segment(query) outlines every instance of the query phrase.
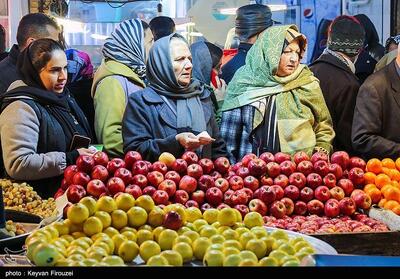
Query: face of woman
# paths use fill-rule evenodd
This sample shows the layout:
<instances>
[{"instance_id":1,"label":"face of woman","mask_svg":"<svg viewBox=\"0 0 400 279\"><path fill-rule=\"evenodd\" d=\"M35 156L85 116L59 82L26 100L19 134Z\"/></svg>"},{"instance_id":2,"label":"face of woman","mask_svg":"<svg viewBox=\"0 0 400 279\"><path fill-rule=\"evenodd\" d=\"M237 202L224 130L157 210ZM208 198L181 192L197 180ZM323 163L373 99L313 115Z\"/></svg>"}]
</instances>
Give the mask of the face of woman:
<instances>
[{"instance_id":1,"label":"face of woman","mask_svg":"<svg viewBox=\"0 0 400 279\"><path fill-rule=\"evenodd\" d=\"M64 52L60 50L55 50L57 51L53 51L51 58L44 68L40 71L39 75L41 80L45 87L48 91L52 91L56 93L62 93L64 89L67 79L67 61L66 56Z\"/></svg>"},{"instance_id":2,"label":"face of woman","mask_svg":"<svg viewBox=\"0 0 400 279\"><path fill-rule=\"evenodd\" d=\"M394 43L391 43L388 48L388 52L390 52L398 48L398 45Z\"/></svg>"},{"instance_id":3,"label":"face of woman","mask_svg":"<svg viewBox=\"0 0 400 279\"><path fill-rule=\"evenodd\" d=\"M178 82L181 86L185 86L189 85L191 80L192 64L192 58L191 53L187 44L183 41L179 39L172 39L170 45L170 51L172 62L174 72L176 78Z\"/></svg>"},{"instance_id":4,"label":"face of woman","mask_svg":"<svg viewBox=\"0 0 400 279\"><path fill-rule=\"evenodd\" d=\"M145 30L144 37L144 44L145 50L146 56L145 54L146 59L147 60L150 49L152 46L154 42L154 38L150 28L148 28ZM146 62L148 61L144 61Z\"/></svg>"},{"instance_id":5,"label":"face of woman","mask_svg":"<svg viewBox=\"0 0 400 279\"><path fill-rule=\"evenodd\" d=\"M296 70L300 63L301 50L299 46L298 40L294 40L285 48L281 56L279 65L278 70L276 75L280 77L284 77L289 75L291 74Z\"/></svg>"}]
</instances>

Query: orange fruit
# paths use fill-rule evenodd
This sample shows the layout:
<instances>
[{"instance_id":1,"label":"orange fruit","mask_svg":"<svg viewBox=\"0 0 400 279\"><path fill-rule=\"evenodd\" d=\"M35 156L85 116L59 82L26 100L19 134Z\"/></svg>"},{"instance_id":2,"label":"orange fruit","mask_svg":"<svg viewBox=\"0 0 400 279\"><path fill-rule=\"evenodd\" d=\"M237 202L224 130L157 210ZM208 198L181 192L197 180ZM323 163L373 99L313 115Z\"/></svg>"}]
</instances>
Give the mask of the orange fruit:
<instances>
[{"instance_id":1,"label":"orange fruit","mask_svg":"<svg viewBox=\"0 0 400 279\"><path fill-rule=\"evenodd\" d=\"M365 191L371 198L372 202L372 204L378 204L382 197L381 191L380 190L376 188L371 188L373 189L367 189L369 190Z\"/></svg>"},{"instance_id":2,"label":"orange fruit","mask_svg":"<svg viewBox=\"0 0 400 279\"><path fill-rule=\"evenodd\" d=\"M369 184L365 185L363 189L364 191L365 192L371 189L376 189L377 188L375 184L371 183L373 184Z\"/></svg>"},{"instance_id":3,"label":"orange fruit","mask_svg":"<svg viewBox=\"0 0 400 279\"><path fill-rule=\"evenodd\" d=\"M375 180L375 184L379 189L386 185L391 183L391 180L389 176L385 174L382 173L377 175Z\"/></svg>"},{"instance_id":4,"label":"orange fruit","mask_svg":"<svg viewBox=\"0 0 400 279\"><path fill-rule=\"evenodd\" d=\"M379 207L384 208L385 203L386 205L387 200L383 198L383 199L380 200L378 204Z\"/></svg>"},{"instance_id":5,"label":"orange fruit","mask_svg":"<svg viewBox=\"0 0 400 279\"><path fill-rule=\"evenodd\" d=\"M383 193L384 197L388 200L393 200L399 202L400 202L400 189L397 188L392 186L392 187L389 188Z\"/></svg>"},{"instance_id":6,"label":"orange fruit","mask_svg":"<svg viewBox=\"0 0 400 279\"><path fill-rule=\"evenodd\" d=\"M373 158L374 159L370 159L367 163L367 170L368 172L372 172L376 174L378 174L382 172L382 163L379 159Z\"/></svg>"},{"instance_id":7,"label":"orange fruit","mask_svg":"<svg viewBox=\"0 0 400 279\"><path fill-rule=\"evenodd\" d=\"M400 205L393 207L392 210L395 214L400 215Z\"/></svg>"},{"instance_id":8,"label":"orange fruit","mask_svg":"<svg viewBox=\"0 0 400 279\"><path fill-rule=\"evenodd\" d=\"M399 204L398 202L393 200L391 200L387 201L384 205L384 208L387 209L391 210L395 207L400 205Z\"/></svg>"},{"instance_id":9,"label":"orange fruit","mask_svg":"<svg viewBox=\"0 0 400 279\"><path fill-rule=\"evenodd\" d=\"M394 161L390 158L384 158L381 163L382 163L382 166L390 169L395 169L396 167L396 165Z\"/></svg>"},{"instance_id":10,"label":"orange fruit","mask_svg":"<svg viewBox=\"0 0 400 279\"><path fill-rule=\"evenodd\" d=\"M389 175L392 181L400 181L400 171L399 171L396 169L390 169Z\"/></svg>"},{"instance_id":11,"label":"orange fruit","mask_svg":"<svg viewBox=\"0 0 400 279\"><path fill-rule=\"evenodd\" d=\"M367 172L364 174L364 178L365 184L374 184L375 182L376 175L372 172Z\"/></svg>"},{"instance_id":12,"label":"orange fruit","mask_svg":"<svg viewBox=\"0 0 400 279\"><path fill-rule=\"evenodd\" d=\"M400 157L396 159L398 160L395 161L395 164L398 170L400 170Z\"/></svg>"},{"instance_id":13,"label":"orange fruit","mask_svg":"<svg viewBox=\"0 0 400 279\"><path fill-rule=\"evenodd\" d=\"M389 188L394 187L390 184L386 184L388 185L383 186L380 190L383 196L384 194L385 196L385 193Z\"/></svg>"},{"instance_id":14,"label":"orange fruit","mask_svg":"<svg viewBox=\"0 0 400 279\"><path fill-rule=\"evenodd\" d=\"M395 187L399 189L400 189L400 183L397 181L392 181L391 184Z\"/></svg>"}]
</instances>

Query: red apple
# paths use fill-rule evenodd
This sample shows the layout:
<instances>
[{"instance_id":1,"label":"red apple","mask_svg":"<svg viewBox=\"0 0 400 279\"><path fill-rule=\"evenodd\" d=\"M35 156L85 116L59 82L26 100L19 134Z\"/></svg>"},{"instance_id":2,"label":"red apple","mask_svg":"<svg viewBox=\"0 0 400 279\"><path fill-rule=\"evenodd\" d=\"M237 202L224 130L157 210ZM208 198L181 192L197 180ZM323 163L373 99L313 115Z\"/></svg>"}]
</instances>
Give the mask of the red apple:
<instances>
[{"instance_id":1,"label":"red apple","mask_svg":"<svg viewBox=\"0 0 400 279\"><path fill-rule=\"evenodd\" d=\"M237 172L239 168L243 167L242 162L239 162L235 163L232 167L231 165L231 170L235 172Z\"/></svg>"},{"instance_id":2,"label":"red apple","mask_svg":"<svg viewBox=\"0 0 400 279\"><path fill-rule=\"evenodd\" d=\"M322 179L320 175L316 173L312 173L307 176L307 186L313 189L317 188L318 186L322 185Z\"/></svg>"},{"instance_id":3,"label":"red apple","mask_svg":"<svg viewBox=\"0 0 400 279\"><path fill-rule=\"evenodd\" d=\"M331 163L335 163L339 165L340 165L343 170L346 170L349 164L350 160L348 153L344 151L336 151L338 152L334 152L331 156Z\"/></svg>"},{"instance_id":4,"label":"red apple","mask_svg":"<svg viewBox=\"0 0 400 279\"><path fill-rule=\"evenodd\" d=\"M70 202L69 202L64 206L63 211L63 219L66 220L67 218L67 214L68 210L73 204Z\"/></svg>"},{"instance_id":5,"label":"red apple","mask_svg":"<svg viewBox=\"0 0 400 279\"><path fill-rule=\"evenodd\" d=\"M276 194L273 188L269 186L261 186L263 187L259 188L260 191L258 197L254 197L261 200L267 205L271 204L272 203L276 200Z\"/></svg>"},{"instance_id":6,"label":"red apple","mask_svg":"<svg viewBox=\"0 0 400 279\"><path fill-rule=\"evenodd\" d=\"M60 187L54 195L54 199L56 199L63 195L64 194L64 190L61 188Z\"/></svg>"},{"instance_id":7,"label":"red apple","mask_svg":"<svg viewBox=\"0 0 400 279\"><path fill-rule=\"evenodd\" d=\"M247 197L247 199L248 201L252 199L253 198L253 194L254 194L252 190L248 188L244 188L239 191L241 191L246 193Z\"/></svg>"},{"instance_id":8,"label":"red apple","mask_svg":"<svg viewBox=\"0 0 400 279\"><path fill-rule=\"evenodd\" d=\"M250 161L247 166L249 170L250 175L257 177L264 175L267 171L267 164L262 160L257 158L257 159L250 160Z\"/></svg>"},{"instance_id":9,"label":"red apple","mask_svg":"<svg viewBox=\"0 0 400 279\"><path fill-rule=\"evenodd\" d=\"M330 189L331 189L336 186L336 178L334 174L332 173L328 173L328 174L324 176L323 180L323 184L326 186Z\"/></svg>"},{"instance_id":10,"label":"red apple","mask_svg":"<svg viewBox=\"0 0 400 279\"><path fill-rule=\"evenodd\" d=\"M209 209L214 208L208 203L204 203L204 204L200 206L200 210L203 212Z\"/></svg>"},{"instance_id":11,"label":"red apple","mask_svg":"<svg viewBox=\"0 0 400 279\"><path fill-rule=\"evenodd\" d=\"M330 188L331 198L334 199L335 199L339 201L345 197L345 193L344 191L341 187L337 186L336 186L331 189Z\"/></svg>"},{"instance_id":12,"label":"red apple","mask_svg":"<svg viewBox=\"0 0 400 279\"><path fill-rule=\"evenodd\" d=\"M242 178L242 177L235 175L236 176L232 176L229 180L229 188L235 191L243 188L244 186L244 182ZM219 188L221 187L217 186L217 181L221 180L219 178L216 182L216 186ZM225 189L225 191L221 189L224 193L227 189Z\"/></svg>"},{"instance_id":13,"label":"red apple","mask_svg":"<svg viewBox=\"0 0 400 279\"><path fill-rule=\"evenodd\" d=\"M168 169L166 164L162 162L158 161L157 161L152 164L152 171L157 171L163 174L164 176L167 173Z\"/></svg>"},{"instance_id":14,"label":"red apple","mask_svg":"<svg viewBox=\"0 0 400 279\"><path fill-rule=\"evenodd\" d=\"M87 193L97 198L103 193L107 192L107 189L105 185L102 180L96 179L92 179L87 185L86 190L87 188Z\"/></svg>"},{"instance_id":15,"label":"red apple","mask_svg":"<svg viewBox=\"0 0 400 279\"><path fill-rule=\"evenodd\" d=\"M214 169L214 165L212 161L213 160L207 159L209 158L204 158L199 161L199 165L202 167L204 175L205 174L210 174Z\"/></svg>"},{"instance_id":16,"label":"red apple","mask_svg":"<svg viewBox=\"0 0 400 279\"><path fill-rule=\"evenodd\" d=\"M205 192L208 189L215 186L214 179L209 175L204 175L200 177L198 181L198 185L199 189Z\"/></svg>"},{"instance_id":17,"label":"red apple","mask_svg":"<svg viewBox=\"0 0 400 279\"><path fill-rule=\"evenodd\" d=\"M325 161L320 160L320 161L315 162L313 166L314 167L314 171L322 177L326 176L329 172L329 166L327 162Z\"/></svg>"},{"instance_id":18,"label":"red apple","mask_svg":"<svg viewBox=\"0 0 400 279\"><path fill-rule=\"evenodd\" d=\"M305 188L301 189L300 194L300 199L305 202L308 202L313 199L314 195L314 191L311 188L307 187L303 187Z\"/></svg>"},{"instance_id":19,"label":"red apple","mask_svg":"<svg viewBox=\"0 0 400 279\"><path fill-rule=\"evenodd\" d=\"M210 187L206 192L206 201L212 205L216 206L222 203L223 198L223 194L221 190L216 187Z\"/></svg>"},{"instance_id":20,"label":"red apple","mask_svg":"<svg viewBox=\"0 0 400 279\"><path fill-rule=\"evenodd\" d=\"M321 160L324 161L328 162L329 160L328 155L326 153L322 152L317 152L313 154L311 158L311 162L314 164L316 162Z\"/></svg>"},{"instance_id":21,"label":"red apple","mask_svg":"<svg viewBox=\"0 0 400 279\"><path fill-rule=\"evenodd\" d=\"M66 183L69 185L73 184L72 183L72 179L75 174L79 171L76 165L71 165L67 167L64 172L64 178L66 179Z\"/></svg>"},{"instance_id":22,"label":"red apple","mask_svg":"<svg viewBox=\"0 0 400 279\"><path fill-rule=\"evenodd\" d=\"M106 167L109 161L109 157L108 156L105 152L99 151L97 151L97 152L93 154L94 164L95 165L101 165L105 167Z\"/></svg>"},{"instance_id":23,"label":"red apple","mask_svg":"<svg viewBox=\"0 0 400 279\"><path fill-rule=\"evenodd\" d=\"M119 158L115 158L113 159L107 163L107 169L109 173L110 176L114 174L115 171L119 168L125 168L126 166L125 162L121 159Z\"/></svg>"},{"instance_id":24,"label":"red apple","mask_svg":"<svg viewBox=\"0 0 400 279\"><path fill-rule=\"evenodd\" d=\"M289 186L285 187L284 192L285 197L287 197L294 201L296 201L300 196L300 192L299 188L293 185L287 185Z\"/></svg>"},{"instance_id":25,"label":"red apple","mask_svg":"<svg viewBox=\"0 0 400 279\"><path fill-rule=\"evenodd\" d=\"M339 206L341 214L345 215L350 216L356 211L356 205L354 201L350 198L348 197L346 197L339 201Z\"/></svg>"},{"instance_id":26,"label":"red apple","mask_svg":"<svg viewBox=\"0 0 400 279\"><path fill-rule=\"evenodd\" d=\"M249 211L252 212L257 212L263 216L267 214L267 211L268 209L264 202L259 199L252 199L249 203Z\"/></svg>"},{"instance_id":27,"label":"red apple","mask_svg":"<svg viewBox=\"0 0 400 279\"><path fill-rule=\"evenodd\" d=\"M354 189L354 186L351 180L347 179L340 179L337 184L337 186L341 187L344 191L346 196L350 196L350 195Z\"/></svg>"},{"instance_id":28,"label":"red apple","mask_svg":"<svg viewBox=\"0 0 400 279\"><path fill-rule=\"evenodd\" d=\"M224 194L223 200L224 202L225 203L229 205L232 205L232 201L231 198L233 194L236 191L234 191L230 189L228 189Z\"/></svg>"},{"instance_id":29,"label":"red apple","mask_svg":"<svg viewBox=\"0 0 400 279\"><path fill-rule=\"evenodd\" d=\"M250 212L249 208L246 205L242 204L237 204L239 205L235 205L234 208L238 210L240 213L243 219L246 215L246 214Z\"/></svg>"},{"instance_id":30,"label":"red apple","mask_svg":"<svg viewBox=\"0 0 400 279\"><path fill-rule=\"evenodd\" d=\"M143 196L144 195L148 195L148 196L152 197L152 196L157 189L155 187L151 186L149 186L145 187L142 191Z\"/></svg>"},{"instance_id":31,"label":"red apple","mask_svg":"<svg viewBox=\"0 0 400 279\"><path fill-rule=\"evenodd\" d=\"M163 174L157 171L153 171L147 174L147 179L149 184L155 187L159 187L158 186L162 181L164 181L164 177Z\"/></svg>"},{"instance_id":32,"label":"red apple","mask_svg":"<svg viewBox=\"0 0 400 279\"><path fill-rule=\"evenodd\" d=\"M236 174L237 175L243 178L244 178L250 175L250 172L248 168L244 167L239 167L237 171L235 172Z\"/></svg>"},{"instance_id":33,"label":"red apple","mask_svg":"<svg viewBox=\"0 0 400 279\"><path fill-rule=\"evenodd\" d=\"M253 191L253 192L257 190L258 189L260 185L258 180L254 177L252 176L248 176L243 179L243 185L244 187L249 189Z\"/></svg>"},{"instance_id":34,"label":"red apple","mask_svg":"<svg viewBox=\"0 0 400 279\"><path fill-rule=\"evenodd\" d=\"M360 191L356 193L351 197L354 201L357 207L362 209L366 210L370 208L372 203L371 197L364 192L360 190Z\"/></svg>"},{"instance_id":35,"label":"red apple","mask_svg":"<svg viewBox=\"0 0 400 279\"><path fill-rule=\"evenodd\" d=\"M140 196L142 195L142 189L137 185L129 185L125 188L125 192L130 194L136 199Z\"/></svg>"},{"instance_id":36,"label":"red apple","mask_svg":"<svg viewBox=\"0 0 400 279\"><path fill-rule=\"evenodd\" d=\"M187 175L188 175L196 179L198 179L203 175L203 171L202 167L198 164L192 164L188 166L187 171Z\"/></svg>"},{"instance_id":37,"label":"red apple","mask_svg":"<svg viewBox=\"0 0 400 279\"><path fill-rule=\"evenodd\" d=\"M90 173L92 169L95 165L95 162L92 156L86 155L81 155L77 158L76 163L77 167L79 171L87 173Z\"/></svg>"},{"instance_id":38,"label":"red apple","mask_svg":"<svg viewBox=\"0 0 400 279\"><path fill-rule=\"evenodd\" d=\"M175 171L181 175L182 175L186 174L187 170L188 164L185 160L181 159L176 159L173 163L171 168Z\"/></svg>"},{"instance_id":39,"label":"red apple","mask_svg":"<svg viewBox=\"0 0 400 279\"><path fill-rule=\"evenodd\" d=\"M222 191L223 193L229 189L229 186L230 184L227 179L223 178L220 178L216 179L214 183L214 187L216 187ZM241 179L240 176L239 178Z\"/></svg>"},{"instance_id":40,"label":"red apple","mask_svg":"<svg viewBox=\"0 0 400 279\"><path fill-rule=\"evenodd\" d=\"M197 163L199 159L196 153L191 151L186 151L181 157L182 159L186 161L188 165L192 164Z\"/></svg>"},{"instance_id":41,"label":"red apple","mask_svg":"<svg viewBox=\"0 0 400 279\"><path fill-rule=\"evenodd\" d=\"M86 196L86 191L84 187L80 185L75 185L73 184L69 186L66 192L67 192L67 198L69 202L74 203L78 203L82 198Z\"/></svg>"},{"instance_id":42,"label":"red apple","mask_svg":"<svg viewBox=\"0 0 400 279\"><path fill-rule=\"evenodd\" d=\"M280 173L280 165L278 163L274 162L269 162L267 165L267 173L269 177L273 178L277 177Z\"/></svg>"},{"instance_id":43,"label":"red apple","mask_svg":"<svg viewBox=\"0 0 400 279\"><path fill-rule=\"evenodd\" d=\"M312 173L313 171L313 165L311 161L301 161L297 166L297 171L304 174L306 176Z\"/></svg>"},{"instance_id":44,"label":"red apple","mask_svg":"<svg viewBox=\"0 0 400 279\"><path fill-rule=\"evenodd\" d=\"M193 207L199 208L199 206L198 202L197 202L193 200L188 200L185 204L185 206L186 208Z\"/></svg>"},{"instance_id":45,"label":"red apple","mask_svg":"<svg viewBox=\"0 0 400 279\"><path fill-rule=\"evenodd\" d=\"M288 216L289 216L293 213L294 209L294 203L292 199L285 197L280 200L283 204L284 204L286 209L286 213L284 213Z\"/></svg>"},{"instance_id":46,"label":"red apple","mask_svg":"<svg viewBox=\"0 0 400 279\"><path fill-rule=\"evenodd\" d=\"M88 174L78 171L80 172L75 173L72 179L72 184L84 186L84 187L88 184L90 180L90 176Z\"/></svg>"},{"instance_id":47,"label":"red apple","mask_svg":"<svg viewBox=\"0 0 400 279\"><path fill-rule=\"evenodd\" d=\"M335 175L336 179L337 180L341 179L343 176L343 171L340 165L336 164L329 164L329 172Z\"/></svg>"},{"instance_id":48,"label":"red apple","mask_svg":"<svg viewBox=\"0 0 400 279\"><path fill-rule=\"evenodd\" d=\"M174 199L175 203L185 204L189 199L189 194L184 190L177 190L175 193Z\"/></svg>"},{"instance_id":49,"label":"red apple","mask_svg":"<svg viewBox=\"0 0 400 279\"><path fill-rule=\"evenodd\" d=\"M362 159L358 157L351 157L349 163L349 168L351 169L357 167L363 170L364 172L366 169L366 162Z\"/></svg>"},{"instance_id":50,"label":"red apple","mask_svg":"<svg viewBox=\"0 0 400 279\"><path fill-rule=\"evenodd\" d=\"M132 181L133 177L131 172L128 169L124 168L120 168L116 170L114 174L114 177L118 177L122 179L125 184L125 185L129 185Z\"/></svg>"},{"instance_id":51,"label":"red apple","mask_svg":"<svg viewBox=\"0 0 400 279\"><path fill-rule=\"evenodd\" d=\"M356 167L351 169L350 168L349 174L349 178L353 183L353 185L359 186L363 184L364 182L364 171L360 168Z\"/></svg>"},{"instance_id":52,"label":"red apple","mask_svg":"<svg viewBox=\"0 0 400 279\"><path fill-rule=\"evenodd\" d=\"M293 172L289 177L289 184L293 185L300 189L304 188L306 184L307 180L304 174L300 172Z\"/></svg>"},{"instance_id":53,"label":"red apple","mask_svg":"<svg viewBox=\"0 0 400 279\"><path fill-rule=\"evenodd\" d=\"M324 211L325 215L331 218L336 217L340 214L339 201L335 199L328 199L330 200L326 201L324 208Z\"/></svg>"},{"instance_id":54,"label":"red apple","mask_svg":"<svg viewBox=\"0 0 400 279\"><path fill-rule=\"evenodd\" d=\"M278 200L282 199L284 196L284 191L282 187L278 185L274 185L270 186L273 191L274 191L275 195L275 199Z\"/></svg>"},{"instance_id":55,"label":"red apple","mask_svg":"<svg viewBox=\"0 0 400 279\"><path fill-rule=\"evenodd\" d=\"M291 156L288 154L281 152L279 152L274 155L275 161L276 162L279 164L280 164L285 161L289 161L291 160Z\"/></svg>"},{"instance_id":56,"label":"red apple","mask_svg":"<svg viewBox=\"0 0 400 279\"><path fill-rule=\"evenodd\" d=\"M321 201L314 199L307 203L307 209L310 214L315 214L319 216L323 214L324 212L324 205Z\"/></svg>"},{"instance_id":57,"label":"red apple","mask_svg":"<svg viewBox=\"0 0 400 279\"><path fill-rule=\"evenodd\" d=\"M303 201L296 201L294 205L294 214L299 215L305 215L307 212L307 204Z\"/></svg>"},{"instance_id":58,"label":"red apple","mask_svg":"<svg viewBox=\"0 0 400 279\"><path fill-rule=\"evenodd\" d=\"M164 178L167 179L169 179L175 182L176 185L180 185L179 184L181 178L179 174L175 171L169 171L165 174Z\"/></svg>"},{"instance_id":59,"label":"red apple","mask_svg":"<svg viewBox=\"0 0 400 279\"><path fill-rule=\"evenodd\" d=\"M247 196L246 192L245 192L241 190L237 190L236 192L235 190L230 199L232 204L234 205L243 204L247 204L248 200L248 196Z\"/></svg>"},{"instance_id":60,"label":"red apple","mask_svg":"<svg viewBox=\"0 0 400 279\"><path fill-rule=\"evenodd\" d=\"M225 208L230 208L230 206L224 203L222 203L218 205L217 208L219 210L221 210Z\"/></svg>"},{"instance_id":61,"label":"red apple","mask_svg":"<svg viewBox=\"0 0 400 279\"><path fill-rule=\"evenodd\" d=\"M242 161L242 166L244 167L248 167L248 163L249 164L251 160L259 158L255 155L256 154L250 153L248 154L247 154L242 158L241 163Z\"/></svg>"},{"instance_id":62,"label":"red apple","mask_svg":"<svg viewBox=\"0 0 400 279\"><path fill-rule=\"evenodd\" d=\"M283 188L284 188L289 185L289 180L287 176L283 174L281 174L276 177L275 176L274 183L276 185L278 185L282 187Z\"/></svg>"},{"instance_id":63,"label":"red apple","mask_svg":"<svg viewBox=\"0 0 400 279\"><path fill-rule=\"evenodd\" d=\"M164 218L163 227L173 230L178 230L182 227L183 223L182 217L176 212L174 211L170 211L166 213Z\"/></svg>"},{"instance_id":64,"label":"red apple","mask_svg":"<svg viewBox=\"0 0 400 279\"><path fill-rule=\"evenodd\" d=\"M142 189L144 189L147 185L148 187L148 181L146 176L141 174L136 174L138 175L134 175L132 179L132 184L137 185Z\"/></svg>"},{"instance_id":65,"label":"red apple","mask_svg":"<svg viewBox=\"0 0 400 279\"><path fill-rule=\"evenodd\" d=\"M127 169L131 169L136 161L141 161L142 159L142 157L140 153L136 151L128 151L125 155L124 159L126 166Z\"/></svg>"},{"instance_id":66,"label":"red apple","mask_svg":"<svg viewBox=\"0 0 400 279\"><path fill-rule=\"evenodd\" d=\"M273 179L272 178L267 176L267 175L263 176L262 176L260 180L261 184L261 185L265 186L263 185L267 186L271 186L275 183L273 183Z\"/></svg>"},{"instance_id":67,"label":"red apple","mask_svg":"<svg viewBox=\"0 0 400 279\"><path fill-rule=\"evenodd\" d=\"M200 205L202 205L204 203L205 199L205 192L201 190L197 190L191 194L191 199L196 202Z\"/></svg>"},{"instance_id":68,"label":"red apple","mask_svg":"<svg viewBox=\"0 0 400 279\"><path fill-rule=\"evenodd\" d=\"M134 175L141 174L145 176L149 173L149 167L147 163L145 161L139 160L134 163L132 167L132 174ZM113 160L115 160L114 158Z\"/></svg>"},{"instance_id":69,"label":"red apple","mask_svg":"<svg viewBox=\"0 0 400 279\"><path fill-rule=\"evenodd\" d=\"M109 178L109 174L107 169L105 166L101 165L97 165L93 167L91 174L91 178L94 179L98 179L104 182Z\"/></svg>"},{"instance_id":70,"label":"red apple","mask_svg":"<svg viewBox=\"0 0 400 279\"><path fill-rule=\"evenodd\" d=\"M285 161L280 164L281 174L283 174L287 176L289 176L296 171L296 166L292 161L288 160L286 161Z\"/></svg>"},{"instance_id":71,"label":"red apple","mask_svg":"<svg viewBox=\"0 0 400 279\"><path fill-rule=\"evenodd\" d=\"M230 167L230 165L229 160L225 157L220 157L215 160L214 165L215 170L219 172L220 174L224 174L228 172Z\"/></svg>"},{"instance_id":72,"label":"red apple","mask_svg":"<svg viewBox=\"0 0 400 279\"><path fill-rule=\"evenodd\" d=\"M315 198L323 202L324 202L330 199L331 195L330 194L329 188L325 186L320 186L315 189L314 194Z\"/></svg>"},{"instance_id":73,"label":"red apple","mask_svg":"<svg viewBox=\"0 0 400 279\"><path fill-rule=\"evenodd\" d=\"M236 174L236 173L230 170L228 172L223 175L223 179L224 178L228 180L233 176L237 175Z\"/></svg>"},{"instance_id":74,"label":"red apple","mask_svg":"<svg viewBox=\"0 0 400 279\"><path fill-rule=\"evenodd\" d=\"M188 194L192 193L196 190L197 186L197 180L190 176L186 175L180 180L179 187L177 187L181 190L185 190Z\"/></svg>"},{"instance_id":75,"label":"red apple","mask_svg":"<svg viewBox=\"0 0 400 279\"><path fill-rule=\"evenodd\" d=\"M175 194L176 190L176 185L174 181L169 179L167 179L163 181L158 185L158 190L162 190L166 192L167 193L169 197L171 197Z\"/></svg>"},{"instance_id":76,"label":"red apple","mask_svg":"<svg viewBox=\"0 0 400 279\"><path fill-rule=\"evenodd\" d=\"M310 159L310 158L307 153L306 153L302 151L295 153L293 157L293 160L296 165L298 165L300 162L305 161L309 161Z\"/></svg>"},{"instance_id":77,"label":"red apple","mask_svg":"<svg viewBox=\"0 0 400 279\"><path fill-rule=\"evenodd\" d=\"M69 186L65 178L63 178L61 182L60 188L65 191L68 187Z\"/></svg>"},{"instance_id":78,"label":"red apple","mask_svg":"<svg viewBox=\"0 0 400 279\"><path fill-rule=\"evenodd\" d=\"M273 154L269 152L265 152L263 153L258 157L266 163L268 164L270 162L275 162L275 158Z\"/></svg>"},{"instance_id":79,"label":"red apple","mask_svg":"<svg viewBox=\"0 0 400 279\"><path fill-rule=\"evenodd\" d=\"M119 192L124 192L125 190L125 184L123 180L121 178L117 177L111 177L107 182L107 186L108 190L112 196Z\"/></svg>"},{"instance_id":80,"label":"red apple","mask_svg":"<svg viewBox=\"0 0 400 279\"><path fill-rule=\"evenodd\" d=\"M286 214L286 208L284 204L280 201L277 201L273 202L269 210L270 214L276 218L281 219L279 218L283 218Z\"/></svg>"},{"instance_id":81,"label":"red apple","mask_svg":"<svg viewBox=\"0 0 400 279\"><path fill-rule=\"evenodd\" d=\"M169 200L169 196L167 192L162 190L157 190L153 193L152 198L153 199L155 204L157 205L161 204L168 205Z\"/></svg>"},{"instance_id":82,"label":"red apple","mask_svg":"<svg viewBox=\"0 0 400 279\"><path fill-rule=\"evenodd\" d=\"M214 180L214 181L219 178L222 178L222 175L217 171L213 171L210 175Z\"/></svg>"}]
</instances>

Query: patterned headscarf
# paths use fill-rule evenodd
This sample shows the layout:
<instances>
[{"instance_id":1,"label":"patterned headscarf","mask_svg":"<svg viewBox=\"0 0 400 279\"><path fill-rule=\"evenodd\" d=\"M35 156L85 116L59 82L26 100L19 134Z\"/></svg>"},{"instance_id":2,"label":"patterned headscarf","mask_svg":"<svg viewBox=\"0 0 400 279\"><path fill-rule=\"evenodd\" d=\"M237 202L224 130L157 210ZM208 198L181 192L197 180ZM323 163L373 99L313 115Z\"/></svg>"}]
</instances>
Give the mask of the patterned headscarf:
<instances>
[{"instance_id":1,"label":"patterned headscarf","mask_svg":"<svg viewBox=\"0 0 400 279\"><path fill-rule=\"evenodd\" d=\"M144 37L144 30L140 19L133 19L131 20L127 20L119 24L111 34L111 37L107 38L102 50L104 57L117 61L131 68L140 78L144 79L146 72L145 58Z\"/></svg>"},{"instance_id":2,"label":"patterned headscarf","mask_svg":"<svg viewBox=\"0 0 400 279\"><path fill-rule=\"evenodd\" d=\"M65 52L67 57L67 61L68 81L70 83L79 81L85 79L91 79L93 76L93 66L91 62L90 56L86 53L82 51L75 49L67 49Z\"/></svg>"}]
</instances>

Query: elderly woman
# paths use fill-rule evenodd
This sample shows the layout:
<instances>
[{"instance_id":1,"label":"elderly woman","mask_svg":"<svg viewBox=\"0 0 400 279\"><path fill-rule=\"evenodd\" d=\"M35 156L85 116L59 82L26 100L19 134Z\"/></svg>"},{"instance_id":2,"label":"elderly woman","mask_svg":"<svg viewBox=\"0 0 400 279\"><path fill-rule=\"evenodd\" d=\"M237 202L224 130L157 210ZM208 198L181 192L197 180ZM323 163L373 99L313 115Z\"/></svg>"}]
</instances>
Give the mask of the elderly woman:
<instances>
[{"instance_id":1,"label":"elderly woman","mask_svg":"<svg viewBox=\"0 0 400 279\"><path fill-rule=\"evenodd\" d=\"M111 37L107 39L103 47L102 51L105 58L95 74L92 89L92 95L94 102L95 113L94 124L96 134L98 142L104 145L105 150L111 157L118 157L123 155L122 126L122 120L127 101L129 95L144 88L146 77L146 57L149 50L153 43L153 35L147 23L138 19L133 19L122 22L112 33Z\"/></svg>"},{"instance_id":2,"label":"elderly woman","mask_svg":"<svg viewBox=\"0 0 400 279\"><path fill-rule=\"evenodd\" d=\"M74 164L79 154L90 155L94 152L85 148L74 148L74 136L79 135L87 138L91 136L89 125L82 111L65 88L67 77L67 60L63 49L59 43L50 39L39 39L30 44L19 56L17 66L19 72L22 79L11 84L9 91L2 95L0 99L2 105L0 119L0 129L2 153L5 170L12 179L25 181L32 185L37 192L44 198L52 196L56 191L60 184L64 170L69 165Z\"/></svg>"},{"instance_id":3,"label":"elderly woman","mask_svg":"<svg viewBox=\"0 0 400 279\"><path fill-rule=\"evenodd\" d=\"M220 135L216 123L209 91L204 89L198 80L192 79L192 71L191 54L187 43L182 36L174 33L155 42L149 54L146 74L149 84L145 89L130 95L123 119L122 131L124 143L124 151L136 150L142 154L146 160L153 161L157 160L160 154L167 151L179 157L187 150L194 150L202 157L215 158L226 155L225 145ZM199 137L198 134L205 131L212 137Z\"/></svg>"},{"instance_id":4,"label":"elderly woman","mask_svg":"<svg viewBox=\"0 0 400 279\"><path fill-rule=\"evenodd\" d=\"M236 162L248 153L252 152L258 155L267 151L274 153L280 151L288 153L294 153L298 151L304 151L310 154L317 150L331 152L334 135L331 118L318 82L309 69L300 63L306 47L306 38L300 33L295 25L272 27L263 32L247 56L245 66L238 70L228 87L228 91L222 109L221 133L227 144L227 148L231 162Z\"/></svg>"}]
</instances>

